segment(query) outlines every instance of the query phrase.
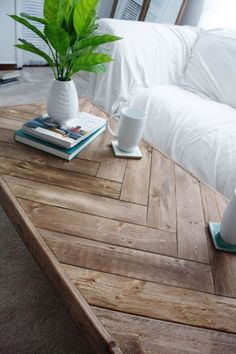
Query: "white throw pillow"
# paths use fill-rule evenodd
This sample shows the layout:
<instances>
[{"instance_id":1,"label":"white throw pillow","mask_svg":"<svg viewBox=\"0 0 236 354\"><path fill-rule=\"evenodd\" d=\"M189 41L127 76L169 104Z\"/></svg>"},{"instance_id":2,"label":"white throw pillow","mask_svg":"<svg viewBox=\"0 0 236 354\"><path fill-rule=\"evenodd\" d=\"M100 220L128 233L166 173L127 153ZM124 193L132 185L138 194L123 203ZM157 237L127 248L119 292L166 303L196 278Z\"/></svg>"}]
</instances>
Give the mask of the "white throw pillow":
<instances>
[{"instance_id":1,"label":"white throw pillow","mask_svg":"<svg viewBox=\"0 0 236 354\"><path fill-rule=\"evenodd\" d=\"M180 81L180 85L189 90L195 92L205 95L216 101L230 105L236 108L236 31L225 29L215 29L202 32L194 48L183 77Z\"/></svg>"}]
</instances>

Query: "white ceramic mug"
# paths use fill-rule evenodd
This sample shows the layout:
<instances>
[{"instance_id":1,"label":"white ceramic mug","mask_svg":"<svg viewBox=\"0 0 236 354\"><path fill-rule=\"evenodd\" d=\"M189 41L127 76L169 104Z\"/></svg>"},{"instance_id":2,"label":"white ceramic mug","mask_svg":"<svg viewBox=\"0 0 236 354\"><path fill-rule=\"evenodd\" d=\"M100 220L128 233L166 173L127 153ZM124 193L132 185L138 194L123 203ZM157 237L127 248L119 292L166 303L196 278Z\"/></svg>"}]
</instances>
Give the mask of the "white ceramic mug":
<instances>
[{"instance_id":1,"label":"white ceramic mug","mask_svg":"<svg viewBox=\"0 0 236 354\"><path fill-rule=\"evenodd\" d=\"M234 190L234 193L224 212L221 222L220 233L222 238L228 243L234 245L236 245L236 190Z\"/></svg>"},{"instance_id":2,"label":"white ceramic mug","mask_svg":"<svg viewBox=\"0 0 236 354\"><path fill-rule=\"evenodd\" d=\"M120 117L118 131L118 133L113 132L108 122L107 126L109 131L118 141L118 145L121 150L127 152L131 152L138 146L144 130L146 119L146 115L144 111L138 110L134 108L125 107L121 109L120 113L114 115L109 118Z\"/></svg>"}]
</instances>

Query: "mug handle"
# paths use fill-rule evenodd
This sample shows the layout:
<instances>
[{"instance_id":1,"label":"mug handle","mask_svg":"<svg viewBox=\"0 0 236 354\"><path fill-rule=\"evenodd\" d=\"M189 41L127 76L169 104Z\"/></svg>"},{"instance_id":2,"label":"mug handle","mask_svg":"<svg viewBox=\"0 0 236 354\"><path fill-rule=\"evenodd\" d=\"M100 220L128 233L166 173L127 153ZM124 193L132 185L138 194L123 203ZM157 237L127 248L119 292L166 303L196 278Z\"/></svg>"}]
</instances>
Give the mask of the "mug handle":
<instances>
[{"instance_id":1,"label":"mug handle","mask_svg":"<svg viewBox=\"0 0 236 354\"><path fill-rule=\"evenodd\" d=\"M109 120L115 117L119 117L120 115L120 113L116 113L118 114L115 114L109 117L107 121L107 126L108 130L113 137L118 138L118 134L114 132L111 128L109 124Z\"/></svg>"}]
</instances>

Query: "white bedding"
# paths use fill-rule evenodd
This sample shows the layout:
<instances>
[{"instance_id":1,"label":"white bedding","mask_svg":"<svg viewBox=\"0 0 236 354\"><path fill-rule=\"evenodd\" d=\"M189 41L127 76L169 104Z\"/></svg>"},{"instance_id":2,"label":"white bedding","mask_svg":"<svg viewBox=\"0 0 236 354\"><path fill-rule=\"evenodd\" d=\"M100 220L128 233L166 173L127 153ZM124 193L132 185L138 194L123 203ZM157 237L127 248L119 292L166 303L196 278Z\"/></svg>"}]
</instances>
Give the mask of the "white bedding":
<instances>
[{"instance_id":1,"label":"white bedding","mask_svg":"<svg viewBox=\"0 0 236 354\"><path fill-rule=\"evenodd\" d=\"M236 110L227 105L221 104L202 97L176 86L165 85L141 90L130 100L131 105L147 111L148 118L144 135L145 140L170 156L188 170L226 196L230 197L236 184Z\"/></svg>"},{"instance_id":2,"label":"white bedding","mask_svg":"<svg viewBox=\"0 0 236 354\"><path fill-rule=\"evenodd\" d=\"M138 108L147 109L148 119L144 137L150 143L169 155L184 167L229 198L236 185L236 110L229 106L210 100L206 95L191 92L177 86L190 60L201 31L197 28L130 21L124 21L109 19L100 19L101 31L109 32L124 37L123 39L110 45L110 52L115 61L109 64L108 71L103 75L89 74L89 96L99 105L105 108L110 113L116 111L128 101ZM217 50L212 57L214 64L218 59ZM229 46L227 57L223 59L227 61L229 52L234 55ZM234 89L229 95L234 99ZM222 69L216 73L222 76ZM204 49L212 49L208 44ZM204 76L203 86L207 83ZM231 103L231 99L222 102ZM227 84L232 79L227 77Z\"/></svg>"},{"instance_id":3,"label":"white bedding","mask_svg":"<svg viewBox=\"0 0 236 354\"><path fill-rule=\"evenodd\" d=\"M230 105L236 109L236 98L235 94L236 90L236 31L225 29L216 29L202 32L194 47L182 80L180 80L179 85L193 92L200 93L216 101Z\"/></svg>"}]
</instances>

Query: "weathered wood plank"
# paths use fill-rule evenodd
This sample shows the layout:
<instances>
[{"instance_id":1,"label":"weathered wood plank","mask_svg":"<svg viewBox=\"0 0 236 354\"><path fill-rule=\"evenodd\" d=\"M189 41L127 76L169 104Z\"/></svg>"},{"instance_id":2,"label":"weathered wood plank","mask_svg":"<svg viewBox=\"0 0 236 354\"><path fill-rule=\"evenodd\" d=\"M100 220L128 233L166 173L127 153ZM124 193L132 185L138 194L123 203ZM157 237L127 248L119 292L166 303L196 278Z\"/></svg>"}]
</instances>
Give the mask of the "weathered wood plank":
<instances>
[{"instance_id":1,"label":"weathered wood plank","mask_svg":"<svg viewBox=\"0 0 236 354\"><path fill-rule=\"evenodd\" d=\"M107 131L106 138L106 148L103 153L104 153L103 157L101 161L99 169L97 175L99 177L117 181L122 183L124 176L125 170L127 162L127 159L119 158L115 158L112 150L111 143L111 136ZM115 131L117 124L117 122L113 120L110 120L110 125Z\"/></svg>"},{"instance_id":2,"label":"weathered wood plank","mask_svg":"<svg viewBox=\"0 0 236 354\"><path fill-rule=\"evenodd\" d=\"M233 297L236 298L236 279L235 275L236 263L236 259L235 254L232 254L215 250L215 248L211 239L209 235L209 239L210 257L212 266L214 282L216 293L220 295ZM202 199L206 225L209 221L216 222L220 222L220 217L215 197L215 193L203 185L201 185Z\"/></svg>"},{"instance_id":3,"label":"weathered wood plank","mask_svg":"<svg viewBox=\"0 0 236 354\"><path fill-rule=\"evenodd\" d=\"M216 222L220 222L220 217L216 202L215 195L215 194L212 190L208 189L205 185L201 183L200 186L202 201L203 208L206 226L207 228L207 224L209 221Z\"/></svg>"},{"instance_id":4,"label":"weathered wood plank","mask_svg":"<svg viewBox=\"0 0 236 354\"><path fill-rule=\"evenodd\" d=\"M220 218L224 217L223 216L223 214L228 203L223 197L221 197L217 194L215 195L216 201L216 202L219 212Z\"/></svg>"},{"instance_id":5,"label":"weathered wood plank","mask_svg":"<svg viewBox=\"0 0 236 354\"><path fill-rule=\"evenodd\" d=\"M68 161L58 158L36 149L34 149L25 145L17 143L10 144L2 143L0 142L0 156L7 158L11 158L17 160L28 162L32 162L44 166L56 168L62 170L71 171L83 174L87 174L92 176L96 175L99 165L98 163L93 162L80 159L73 159L72 161ZM0 139L1 141L1 129L0 131Z\"/></svg>"},{"instance_id":6,"label":"weathered wood plank","mask_svg":"<svg viewBox=\"0 0 236 354\"><path fill-rule=\"evenodd\" d=\"M38 110L39 104L21 104L23 105L19 105L11 106L10 109L15 111L19 111L21 115L21 112L30 113L30 114L34 113L37 108ZM10 108L8 107L3 107L4 110L8 110ZM3 108L0 108L0 113L2 109Z\"/></svg>"},{"instance_id":7,"label":"weathered wood plank","mask_svg":"<svg viewBox=\"0 0 236 354\"><path fill-rule=\"evenodd\" d=\"M89 99L85 97L84 97L80 99L80 106L82 101L83 101L83 108L81 110L85 111L92 114L105 118L109 117L108 116L108 114L101 108L96 105Z\"/></svg>"},{"instance_id":8,"label":"weathered wood plank","mask_svg":"<svg viewBox=\"0 0 236 354\"><path fill-rule=\"evenodd\" d=\"M41 233L50 248L60 262L69 264L80 267L85 267L91 269L130 277L142 280L149 281L176 286L208 292L214 292L210 266L203 264L197 264L194 262L187 261L143 251L137 250L106 244L99 242L67 235L46 230L43 230Z\"/></svg>"},{"instance_id":9,"label":"weathered wood plank","mask_svg":"<svg viewBox=\"0 0 236 354\"><path fill-rule=\"evenodd\" d=\"M1 108L0 111L0 121L2 118L6 118L10 120L12 119L14 120L21 121L21 123L26 121L35 117L37 117L37 115L32 113L29 113L21 111L21 112L17 110L10 108Z\"/></svg>"},{"instance_id":10,"label":"weathered wood plank","mask_svg":"<svg viewBox=\"0 0 236 354\"><path fill-rule=\"evenodd\" d=\"M128 160L120 158L115 158L112 151L111 150L111 146L107 145L109 150L106 157L101 161L99 169L97 175L97 177L103 178L116 181L118 182L122 182L123 180L126 167L127 161Z\"/></svg>"},{"instance_id":11,"label":"weathered wood plank","mask_svg":"<svg viewBox=\"0 0 236 354\"><path fill-rule=\"evenodd\" d=\"M140 204L147 205L148 201L149 185L150 172L151 164L151 155L152 149L146 143L142 142L140 147L142 152L143 156L141 160L128 160L127 164L123 183L121 193L120 199Z\"/></svg>"},{"instance_id":12,"label":"weathered wood plank","mask_svg":"<svg viewBox=\"0 0 236 354\"><path fill-rule=\"evenodd\" d=\"M54 207L47 205L30 201L19 199L20 202L27 214L37 227L69 234L75 236L82 236L82 237L103 242L110 244L162 254L173 256L177 254L175 234L155 229L105 218L95 216ZM42 200L43 204L48 200L52 204L57 202L52 195L44 190L38 195L38 190L35 190L36 199ZM12 189L16 196L19 194L10 184L10 188ZM27 199L28 195L26 189L22 196ZM45 215L50 215L50 218L45 218ZM47 199L43 198L46 194ZM32 192L30 197L32 197Z\"/></svg>"},{"instance_id":13,"label":"weathered wood plank","mask_svg":"<svg viewBox=\"0 0 236 354\"><path fill-rule=\"evenodd\" d=\"M116 341L120 346L124 353L135 354L147 353L170 354L194 354L198 353L211 354L235 354L236 350L236 335L219 332L211 330L203 330L199 328L142 317L118 312L101 308L93 307L93 310L106 329L110 332Z\"/></svg>"},{"instance_id":14,"label":"weathered wood plank","mask_svg":"<svg viewBox=\"0 0 236 354\"><path fill-rule=\"evenodd\" d=\"M150 187L149 198L148 210L147 225L165 230L176 232L176 210L175 187L175 178L174 163L159 152L153 148L152 158L151 173Z\"/></svg>"},{"instance_id":15,"label":"weathered wood plank","mask_svg":"<svg viewBox=\"0 0 236 354\"><path fill-rule=\"evenodd\" d=\"M105 152L107 148L108 137L108 133L109 132L105 131L89 144L80 154L80 158L92 161L99 162L99 163L103 160Z\"/></svg>"},{"instance_id":16,"label":"weathered wood plank","mask_svg":"<svg viewBox=\"0 0 236 354\"><path fill-rule=\"evenodd\" d=\"M67 274L48 248L44 241L19 204L12 193L8 188L6 183L0 183L0 200L3 207L16 228L19 234L29 250L50 279L58 293L61 299L70 313L75 322L87 338L94 351L92 352L101 354L106 353L121 354L121 351L112 338L98 320L80 292L70 280Z\"/></svg>"},{"instance_id":17,"label":"weathered wood plank","mask_svg":"<svg viewBox=\"0 0 236 354\"><path fill-rule=\"evenodd\" d=\"M220 301L218 296L170 286L162 285L151 282L147 282L130 278L82 268L64 265L64 269L68 272L69 276L80 290L90 305L114 310L147 317L175 322L212 329L228 332L236 333L236 300L221 296Z\"/></svg>"},{"instance_id":18,"label":"weathered wood plank","mask_svg":"<svg viewBox=\"0 0 236 354\"><path fill-rule=\"evenodd\" d=\"M2 129L11 130L9 131L14 131L14 133L17 129L18 130L22 128L22 122L19 120L15 120L7 118L0 118L0 128Z\"/></svg>"},{"instance_id":19,"label":"weathered wood plank","mask_svg":"<svg viewBox=\"0 0 236 354\"><path fill-rule=\"evenodd\" d=\"M41 102L34 105L38 106L37 107L34 111L33 113L36 115L40 115L44 113L46 113L46 104L45 102Z\"/></svg>"},{"instance_id":20,"label":"weathered wood plank","mask_svg":"<svg viewBox=\"0 0 236 354\"><path fill-rule=\"evenodd\" d=\"M85 111L85 104L87 103L88 99L84 97L81 97L79 100L79 107L80 111Z\"/></svg>"},{"instance_id":21,"label":"weathered wood plank","mask_svg":"<svg viewBox=\"0 0 236 354\"><path fill-rule=\"evenodd\" d=\"M112 219L115 219L128 222L132 222L136 224L145 224L146 214L146 208L143 206L117 200L105 197L93 195L86 193L74 191L51 185L44 184L9 176L6 176L6 180L9 184L12 190L16 196L22 198L51 205L57 206L71 210L81 211L81 212L100 216Z\"/></svg>"},{"instance_id":22,"label":"weathered wood plank","mask_svg":"<svg viewBox=\"0 0 236 354\"><path fill-rule=\"evenodd\" d=\"M177 232L178 252L178 256L182 258L208 263L210 262L209 257L206 231L202 207L201 196L199 186L199 182L183 170L176 166L175 173L176 171L176 192L177 214Z\"/></svg>"},{"instance_id":23,"label":"weathered wood plank","mask_svg":"<svg viewBox=\"0 0 236 354\"><path fill-rule=\"evenodd\" d=\"M25 162L7 158L0 156L0 173L6 174L10 174L10 175L37 181L45 183L63 187L74 190L78 190L94 194L109 196L113 198L119 198L120 193L121 185L117 182L101 179L95 177L62 170L50 167L43 168L38 164L31 162Z\"/></svg>"},{"instance_id":24,"label":"weathered wood plank","mask_svg":"<svg viewBox=\"0 0 236 354\"><path fill-rule=\"evenodd\" d=\"M151 160L152 147L144 144L147 156L140 161L128 161L114 158L110 145L111 137L107 131L84 150L81 155L69 163L44 153L13 142L13 131L20 128L24 121L45 112L45 103L0 109L0 168L0 181L5 180L18 200L16 201L9 190L4 189L10 200L1 198L13 220L23 228L23 237L30 245L33 237L29 231L30 218L43 237L38 234L42 242L44 237L54 253L54 257L46 245L48 253L59 266L52 279L80 323L85 319L86 332L94 343L99 336L99 351L104 332L95 326L90 332L91 319L77 306L78 297L71 296L72 279L92 304L112 310L96 309L104 314L109 332L115 335L125 352L129 354L147 353L152 354L170 352L174 354L197 352L212 353L235 353L235 336L214 331L236 332L236 282L234 278L236 263L234 255L215 251L210 238L204 229L207 221L220 221L227 201L205 185L199 191L199 181L179 167L175 167L175 162L154 149ZM105 118L107 114L83 97L80 101L80 109ZM64 266L71 276L64 285L61 276L58 260L68 264ZM23 218L23 207L27 215L25 220L15 218L15 205ZM33 244L32 252L42 255L39 244ZM105 342L106 350L112 352L114 341ZM42 265L47 268L47 260L41 258ZM178 225L178 248L176 240L176 225ZM145 172L151 168L150 176ZM209 260L207 245L209 249L211 266ZM204 330L196 327L210 328ZM159 320L172 321L167 323ZM115 347L115 353L120 351Z\"/></svg>"},{"instance_id":25,"label":"weathered wood plank","mask_svg":"<svg viewBox=\"0 0 236 354\"><path fill-rule=\"evenodd\" d=\"M0 129L0 141L3 142L10 143L14 143L14 132L9 130L4 129Z\"/></svg>"}]
</instances>

